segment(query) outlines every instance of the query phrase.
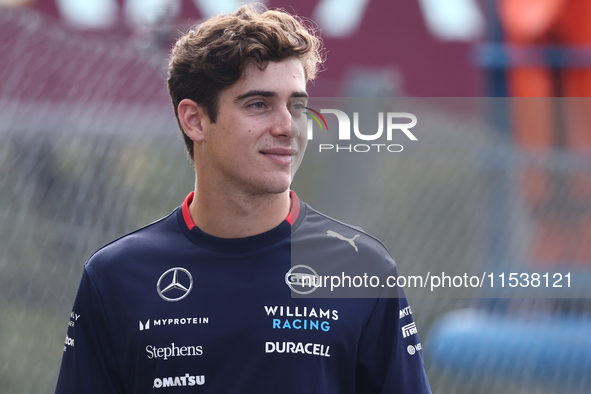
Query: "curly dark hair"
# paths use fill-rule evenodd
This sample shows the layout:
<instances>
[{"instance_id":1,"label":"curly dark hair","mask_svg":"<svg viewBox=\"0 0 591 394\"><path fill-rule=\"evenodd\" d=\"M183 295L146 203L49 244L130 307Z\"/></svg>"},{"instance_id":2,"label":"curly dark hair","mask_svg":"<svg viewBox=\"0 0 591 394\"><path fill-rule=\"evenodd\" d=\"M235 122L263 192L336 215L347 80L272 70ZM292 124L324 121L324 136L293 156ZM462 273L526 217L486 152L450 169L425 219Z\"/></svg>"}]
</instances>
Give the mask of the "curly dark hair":
<instances>
[{"instance_id":1,"label":"curly dark hair","mask_svg":"<svg viewBox=\"0 0 591 394\"><path fill-rule=\"evenodd\" d=\"M185 134L178 116L178 105L185 98L191 99L203 107L211 122L215 124L218 112L219 96L222 91L236 82L243 74L247 65L252 62L263 71L269 61L278 62L294 56L302 62L306 81L313 80L317 75L319 64L323 62L321 39L316 35L317 30L309 21L292 15L282 10L268 10L262 5L243 5L235 13L216 16L197 26L179 38L172 50L168 70L168 87L177 120L191 160L194 160L192 140Z\"/></svg>"}]
</instances>

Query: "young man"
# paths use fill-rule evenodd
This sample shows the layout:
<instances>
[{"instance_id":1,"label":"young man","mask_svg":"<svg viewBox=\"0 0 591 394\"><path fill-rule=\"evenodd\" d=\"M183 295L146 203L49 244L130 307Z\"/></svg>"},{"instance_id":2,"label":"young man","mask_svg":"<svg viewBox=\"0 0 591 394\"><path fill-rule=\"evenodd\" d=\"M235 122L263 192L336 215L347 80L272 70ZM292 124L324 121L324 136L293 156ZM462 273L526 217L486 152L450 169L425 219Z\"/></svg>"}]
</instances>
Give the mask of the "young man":
<instances>
[{"instance_id":1,"label":"young man","mask_svg":"<svg viewBox=\"0 0 591 394\"><path fill-rule=\"evenodd\" d=\"M396 275L395 265L383 244L361 231L326 217L300 201L288 188L306 148L306 121L303 110L307 102L306 82L314 78L321 59L319 40L300 22L285 12L271 11L259 12L245 5L234 14L215 17L179 39L171 55L168 84L178 122L197 173L195 189L171 215L107 245L92 256L86 264L68 329L57 393L145 393L149 392L258 393L430 393L412 314L403 293L377 293L371 298L293 298L295 293L321 294L321 288L295 292L299 269L326 271L365 268Z\"/></svg>"}]
</instances>

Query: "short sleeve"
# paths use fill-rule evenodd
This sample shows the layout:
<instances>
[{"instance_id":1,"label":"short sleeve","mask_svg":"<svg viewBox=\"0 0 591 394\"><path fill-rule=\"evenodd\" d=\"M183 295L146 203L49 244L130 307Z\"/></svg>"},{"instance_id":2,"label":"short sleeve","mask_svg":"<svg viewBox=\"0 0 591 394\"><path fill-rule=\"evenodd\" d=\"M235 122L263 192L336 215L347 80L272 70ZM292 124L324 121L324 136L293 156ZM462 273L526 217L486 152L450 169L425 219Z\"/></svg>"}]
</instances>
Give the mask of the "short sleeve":
<instances>
[{"instance_id":1,"label":"short sleeve","mask_svg":"<svg viewBox=\"0 0 591 394\"><path fill-rule=\"evenodd\" d=\"M431 391L425 371L421 347L416 326L407 299L403 290L399 289L387 298L379 298L363 332L359 342L356 372L356 393L377 393L430 394Z\"/></svg>"},{"instance_id":2,"label":"short sleeve","mask_svg":"<svg viewBox=\"0 0 591 394\"><path fill-rule=\"evenodd\" d=\"M104 306L99 293L85 265L84 270L71 315L65 341L63 357L56 390L56 394L85 394L124 393L123 387L117 365L117 359L113 348Z\"/></svg>"}]
</instances>

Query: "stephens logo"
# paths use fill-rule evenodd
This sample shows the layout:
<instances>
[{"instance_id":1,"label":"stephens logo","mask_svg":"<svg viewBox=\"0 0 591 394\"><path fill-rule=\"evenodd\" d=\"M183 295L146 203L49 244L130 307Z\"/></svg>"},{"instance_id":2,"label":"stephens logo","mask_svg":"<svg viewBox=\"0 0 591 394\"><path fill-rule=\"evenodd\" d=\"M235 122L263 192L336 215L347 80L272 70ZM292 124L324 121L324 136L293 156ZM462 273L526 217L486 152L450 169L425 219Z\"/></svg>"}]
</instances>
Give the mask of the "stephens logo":
<instances>
[{"instance_id":1,"label":"stephens logo","mask_svg":"<svg viewBox=\"0 0 591 394\"><path fill-rule=\"evenodd\" d=\"M386 141L392 141L396 131L400 132L406 136L410 141L417 141L416 136L409 130L417 125L417 117L411 113L403 112L387 112L384 116L384 112L378 112L378 131L372 134L365 134L360 131L359 122L359 112L353 112L353 131L354 135L358 140L367 141L375 141L376 143L367 144L352 144L344 145L319 143L319 152L329 151L340 152L367 152L371 151L384 152L401 152L404 148L401 144L395 144L377 143L384 134L384 123L386 123ZM323 129L322 121L328 131L327 122L321 114L332 114L337 117L338 125L338 141L351 141L351 121L349 117L345 112L335 109L321 109L319 112L308 107L304 107L308 112L303 112L314 119L321 129ZM313 134L314 122L308 118L307 127L308 140L313 140ZM406 119L406 122L399 120Z\"/></svg>"},{"instance_id":2,"label":"stephens logo","mask_svg":"<svg viewBox=\"0 0 591 394\"><path fill-rule=\"evenodd\" d=\"M147 359L161 358L164 360L168 360L168 358L175 357L202 356L203 352L203 348L201 345L197 346L176 346L175 343L171 343L171 346L167 347L158 347L151 345L146 345Z\"/></svg>"}]
</instances>

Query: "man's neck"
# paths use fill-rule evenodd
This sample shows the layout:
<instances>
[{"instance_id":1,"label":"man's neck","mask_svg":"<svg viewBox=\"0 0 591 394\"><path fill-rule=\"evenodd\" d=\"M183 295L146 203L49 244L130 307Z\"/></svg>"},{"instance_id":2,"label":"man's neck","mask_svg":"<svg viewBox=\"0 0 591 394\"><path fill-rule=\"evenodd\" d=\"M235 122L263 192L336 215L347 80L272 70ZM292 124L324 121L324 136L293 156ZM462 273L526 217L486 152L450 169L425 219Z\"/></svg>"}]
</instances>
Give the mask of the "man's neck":
<instances>
[{"instance_id":1,"label":"man's neck","mask_svg":"<svg viewBox=\"0 0 591 394\"><path fill-rule=\"evenodd\" d=\"M243 238L263 233L277 227L289 214L291 207L291 200L289 196L289 190L279 194L271 194L251 195L246 193L220 194L215 194L208 192L196 185L194 198L188 209L193 221L198 228L207 234L221 238Z\"/></svg>"}]
</instances>

